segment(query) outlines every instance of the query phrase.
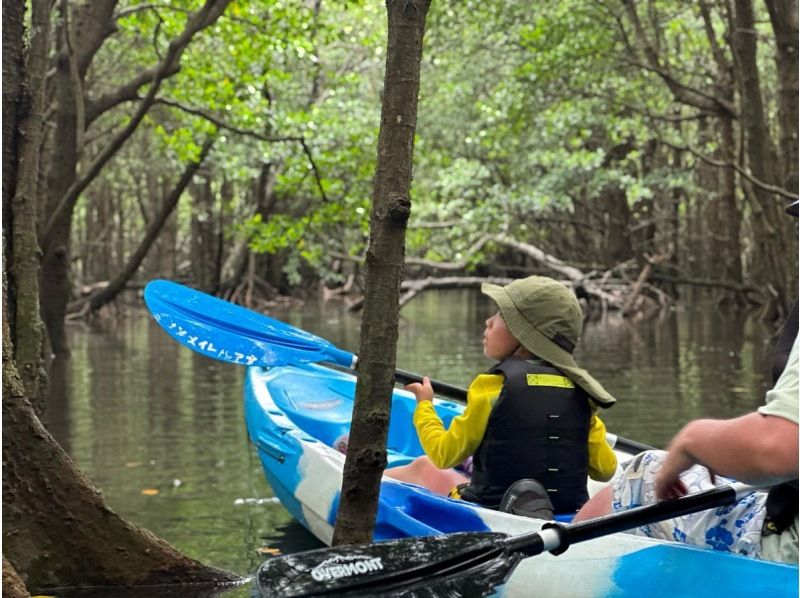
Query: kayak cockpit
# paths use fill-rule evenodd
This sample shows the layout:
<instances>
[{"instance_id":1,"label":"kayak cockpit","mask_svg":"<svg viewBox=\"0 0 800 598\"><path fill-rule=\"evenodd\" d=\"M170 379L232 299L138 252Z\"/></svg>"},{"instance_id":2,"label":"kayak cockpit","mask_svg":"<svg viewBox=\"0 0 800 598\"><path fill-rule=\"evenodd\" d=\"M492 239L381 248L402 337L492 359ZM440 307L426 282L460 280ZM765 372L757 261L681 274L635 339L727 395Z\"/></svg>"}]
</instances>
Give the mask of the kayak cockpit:
<instances>
[{"instance_id":1,"label":"kayak cockpit","mask_svg":"<svg viewBox=\"0 0 800 598\"><path fill-rule=\"evenodd\" d=\"M272 370L262 379L276 406L299 428L307 434L333 448L337 441L349 433L355 392L356 379L349 375L327 368L307 365L302 368L287 366ZM387 443L388 455L388 467L403 465L424 454L413 425L413 414L416 403L412 395L400 388L393 392ZM447 401L437 401L436 408L446 425L463 411L463 406Z\"/></svg>"}]
</instances>

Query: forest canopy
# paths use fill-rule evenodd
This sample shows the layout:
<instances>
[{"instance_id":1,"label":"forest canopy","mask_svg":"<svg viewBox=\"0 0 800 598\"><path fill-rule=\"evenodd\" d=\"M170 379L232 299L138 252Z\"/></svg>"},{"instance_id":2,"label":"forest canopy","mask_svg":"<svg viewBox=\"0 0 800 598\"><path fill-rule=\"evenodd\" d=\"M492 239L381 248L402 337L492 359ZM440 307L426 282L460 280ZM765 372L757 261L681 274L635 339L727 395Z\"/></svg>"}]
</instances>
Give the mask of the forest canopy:
<instances>
[{"instance_id":1,"label":"forest canopy","mask_svg":"<svg viewBox=\"0 0 800 598\"><path fill-rule=\"evenodd\" d=\"M578 289L588 281L604 280L605 295L590 283L583 294L606 301L621 287L627 297L663 305L679 296L678 283L703 288L718 300L765 306L770 320L783 316L796 286L796 231L782 210L797 194L797 19L790 2L754 0L491 2L445 0L433 3L426 26L405 279L447 276L515 276L534 271L553 274L548 262L571 266L574 276L555 271ZM373 2L237 0L195 31L183 48L175 45L202 2L55 4L52 55L62 39L70 40L45 91L43 176L38 189L44 282L42 291L45 323L59 348L58 322L69 312L87 312L86 300L121 272L139 283L156 276L191 280L203 289L239 299L244 287L264 298L317 288L350 288L359 281L367 240L384 65L385 7ZM105 20L88 18L103 6ZM63 39L64 23L76 31ZM105 299L89 302L93 312Z\"/></svg>"}]
</instances>

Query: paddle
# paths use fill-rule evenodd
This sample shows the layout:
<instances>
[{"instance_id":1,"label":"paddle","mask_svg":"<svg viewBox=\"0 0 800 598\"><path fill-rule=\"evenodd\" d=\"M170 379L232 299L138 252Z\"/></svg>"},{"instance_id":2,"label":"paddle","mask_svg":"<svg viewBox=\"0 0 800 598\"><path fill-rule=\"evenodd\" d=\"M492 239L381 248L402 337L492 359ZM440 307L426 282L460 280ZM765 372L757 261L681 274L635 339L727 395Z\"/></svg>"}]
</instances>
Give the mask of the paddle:
<instances>
[{"instance_id":1,"label":"paddle","mask_svg":"<svg viewBox=\"0 0 800 598\"><path fill-rule=\"evenodd\" d=\"M176 341L208 357L235 364L271 367L290 364L324 362L355 370L358 356L333 346L329 341L275 319L179 284L163 280L154 280L147 284L144 291L145 302L156 320ZM437 381L431 381L434 392L465 402L467 390ZM422 382L422 376L397 369L394 376L399 383Z\"/></svg>"},{"instance_id":2,"label":"paddle","mask_svg":"<svg viewBox=\"0 0 800 598\"><path fill-rule=\"evenodd\" d=\"M356 368L357 356L334 346L329 341L275 319L174 282L154 279L145 286L144 299L155 320L178 342L203 355L229 363L270 367L290 364L324 362L352 369ZM466 401L468 390L431 379L431 385L436 393L461 402ZM608 438L610 445L630 454L637 454L652 447L610 434ZM420 375L397 369L394 376L399 383L423 382Z\"/></svg>"},{"instance_id":3,"label":"paddle","mask_svg":"<svg viewBox=\"0 0 800 598\"><path fill-rule=\"evenodd\" d=\"M444 590L458 590L458 595L479 595L505 580L521 559L548 551L559 555L572 544L597 538L651 523L733 503L757 489L737 482L691 495L619 512L595 519L567 525L553 522L545 524L541 531L510 537L500 533L462 533L439 536L408 538L372 544L326 548L269 559L262 564L257 575L262 596L311 596L336 594L359 595L376 595L403 590L403 595L417 586L426 590L426 595L438 595Z\"/></svg>"}]
</instances>

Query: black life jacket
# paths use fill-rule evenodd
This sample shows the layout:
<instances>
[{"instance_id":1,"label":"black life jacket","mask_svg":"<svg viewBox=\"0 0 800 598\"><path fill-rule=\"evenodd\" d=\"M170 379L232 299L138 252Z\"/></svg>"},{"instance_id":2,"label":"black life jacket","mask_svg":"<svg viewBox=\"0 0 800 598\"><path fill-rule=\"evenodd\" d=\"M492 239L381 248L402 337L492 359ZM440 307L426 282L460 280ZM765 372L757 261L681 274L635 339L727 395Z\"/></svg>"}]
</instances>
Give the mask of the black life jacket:
<instances>
[{"instance_id":1,"label":"black life jacket","mask_svg":"<svg viewBox=\"0 0 800 598\"><path fill-rule=\"evenodd\" d=\"M556 513L574 512L587 501L588 439L591 415L588 395L554 367L541 360L525 360L511 357L494 366L488 373L493 374L502 373L505 377L503 389L491 412L484 437L474 456L474 471L469 485L460 490L462 498L496 509L509 486L521 479L535 479L546 488Z\"/></svg>"}]
</instances>

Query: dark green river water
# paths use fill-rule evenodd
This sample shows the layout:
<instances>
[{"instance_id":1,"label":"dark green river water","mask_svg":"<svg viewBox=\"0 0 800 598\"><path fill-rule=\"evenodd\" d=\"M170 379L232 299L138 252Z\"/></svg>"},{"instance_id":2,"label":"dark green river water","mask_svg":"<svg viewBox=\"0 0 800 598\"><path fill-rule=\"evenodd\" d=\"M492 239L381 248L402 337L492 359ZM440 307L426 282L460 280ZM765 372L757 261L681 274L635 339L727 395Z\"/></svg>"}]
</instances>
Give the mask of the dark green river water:
<instances>
[{"instance_id":1,"label":"dark green river water","mask_svg":"<svg viewBox=\"0 0 800 598\"><path fill-rule=\"evenodd\" d=\"M69 328L73 354L67 362L54 364L51 383L53 391L47 420L50 430L102 493L110 507L124 517L151 530L194 559L249 576L272 551L291 552L318 545L273 498L247 436L242 411L243 368L203 358L173 341L142 311L100 329L74 325ZM699 417L732 417L761 405L767 384L768 330L745 315L698 308L663 313L658 319L635 323L614 318L587 323L576 357L619 401L602 416L611 432L661 447L686 421ZM491 364L482 356L481 339L484 319L493 312L488 300L474 291L439 291L420 295L402 310L397 366L461 386ZM343 349L358 351L360 315L347 312L339 302L275 309L269 314L327 339ZM251 596L250 586L225 593L226 598Z\"/></svg>"}]
</instances>

